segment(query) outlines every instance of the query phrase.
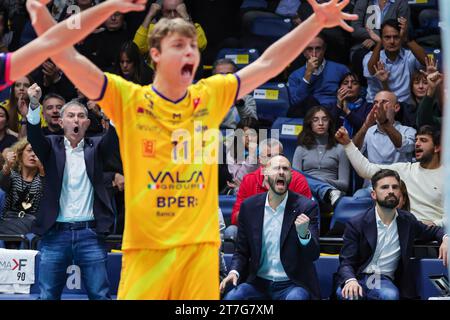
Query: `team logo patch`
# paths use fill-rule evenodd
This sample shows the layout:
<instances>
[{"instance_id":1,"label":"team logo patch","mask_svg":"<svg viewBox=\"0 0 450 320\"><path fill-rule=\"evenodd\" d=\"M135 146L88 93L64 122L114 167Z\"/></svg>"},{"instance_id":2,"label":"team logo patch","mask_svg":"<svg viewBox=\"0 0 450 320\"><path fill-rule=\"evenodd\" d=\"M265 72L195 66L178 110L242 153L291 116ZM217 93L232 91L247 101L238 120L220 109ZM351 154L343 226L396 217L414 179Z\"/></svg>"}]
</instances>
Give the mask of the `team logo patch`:
<instances>
[{"instance_id":1,"label":"team logo patch","mask_svg":"<svg viewBox=\"0 0 450 320\"><path fill-rule=\"evenodd\" d=\"M143 140L142 143L142 155L145 157L154 157L155 155L155 150L156 140Z\"/></svg>"}]
</instances>

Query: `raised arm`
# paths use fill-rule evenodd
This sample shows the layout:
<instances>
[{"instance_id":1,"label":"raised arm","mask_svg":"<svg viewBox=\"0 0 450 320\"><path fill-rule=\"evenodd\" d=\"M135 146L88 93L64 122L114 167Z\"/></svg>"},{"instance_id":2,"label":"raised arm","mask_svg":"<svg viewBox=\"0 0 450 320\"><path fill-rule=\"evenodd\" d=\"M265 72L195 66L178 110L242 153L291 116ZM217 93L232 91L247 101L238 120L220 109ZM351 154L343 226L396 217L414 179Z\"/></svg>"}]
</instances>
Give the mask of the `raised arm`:
<instances>
[{"instance_id":1,"label":"raised arm","mask_svg":"<svg viewBox=\"0 0 450 320\"><path fill-rule=\"evenodd\" d=\"M326 3L319 5L315 0L308 0L315 13L293 30L270 46L263 54L263 55L254 62L237 72L237 74L241 80L241 85L238 98L239 99L278 74L305 49L309 42L324 28L330 28L339 25L350 33L354 30L343 20L356 20L357 16L341 12L349 2L349 0L345 0L341 2L337 0L332 0Z\"/></svg>"},{"instance_id":2,"label":"raised arm","mask_svg":"<svg viewBox=\"0 0 450 320\"><path fill-rule=\"evenodd\" d=\"M360 177L365 179L369 179L378 171L383 168L389 168L389 166L382 166L375 164L369 162L367 158L365 158L349 138L347 130L342 126L336 133L335 137L338 142L343 145L346 154L349 160L353 167Z\"/></svg>"},{"instance_id":3,"label":"raised arm","mask_svg":"<svg viewBox=\"0 0 450 320\"><path fill-rule=\"evenodd\" d=\"M110 0L102 3L71 17L46 31L45 30L55 23L45 6L48 0L28 0L27 6L33 25L37 28L37 33L42 35L30 43L13 53L11 59L11 66L10 79L13 81L25 74L29 73L48 58L71 46L85 38L89 34L112 14L117 11L123 12L144 10L146 0ZM90 62L86 59L74 63L78 56L67 61L63 59L56 61L59 65L58 61L62 63L61 67L71 81L89 98L97 98L100 94L103 83L103 77L97 77L100 75ZM65 58L69 58L71 52L66 52ZM94 81L88 81L87 79L94 79ZM78 24L81 28L75 28Z\"/></svg>"}]
</instances>

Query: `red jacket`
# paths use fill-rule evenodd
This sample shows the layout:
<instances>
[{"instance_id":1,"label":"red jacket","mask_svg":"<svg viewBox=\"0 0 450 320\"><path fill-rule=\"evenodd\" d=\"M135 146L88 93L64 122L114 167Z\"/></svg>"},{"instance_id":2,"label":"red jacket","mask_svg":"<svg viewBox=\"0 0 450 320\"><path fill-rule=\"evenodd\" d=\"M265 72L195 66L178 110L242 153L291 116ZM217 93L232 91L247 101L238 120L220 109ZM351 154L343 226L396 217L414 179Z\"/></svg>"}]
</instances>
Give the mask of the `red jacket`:
<instances>
[{"instance_id":1,"label":"red jacket","mask_svg":"<svg viewBox=\"0 0 450 320\"><path fill-rule=\"evenodd\" d=\"M240 207L243 201L251 196L268 191L263 185L264 176L261 171L262 171L262 166L255 171L244 176L244 177L240 185L236 200L236 201L233 207L231 220L232 224L237 225L238 216ZM292 174L292 180L289 186L289 190L300 194L305 196L310 199L313 197L306 179L303 175L298 172L294 170L291 170Z\"/></svg>"}]
</instances>

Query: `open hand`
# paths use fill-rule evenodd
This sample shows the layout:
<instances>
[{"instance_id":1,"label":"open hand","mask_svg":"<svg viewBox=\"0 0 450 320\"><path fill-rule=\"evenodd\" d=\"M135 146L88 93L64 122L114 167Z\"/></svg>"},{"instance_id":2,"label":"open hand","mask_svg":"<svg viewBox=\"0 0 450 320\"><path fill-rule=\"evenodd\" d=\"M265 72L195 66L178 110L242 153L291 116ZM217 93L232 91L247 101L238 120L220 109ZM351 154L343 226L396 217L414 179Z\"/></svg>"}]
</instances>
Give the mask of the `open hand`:
<instances>
[{"instance_id":1,"label":"open hand","mask_svg":"<svg viewBox=\"0 0 450 320\"><path fill-rule=\"evenodd\" d=\"M349 14L341 11L349 4L350 0L344 0L340 2L337 0L331 0L328 2L322 4L318 4L315 0L308 0L308 2L314 10L314 13L318 20L324 28L331 28L337 26L341 26L345 30L349 32L353 32L353 28L344 21L347 20L357 20L358 16L354 14Z\"/></svg>"},{"instance_id":2,"label":"open hand","mask_svg":"<svg viewBox=\"0 0 450 320\"><path fill-rule=\"evenodd\" d=\"M384 64L382 63L384 62L378 61L376 65L374 65L375 72L374 76L381 82L384 83L388 81L389 79L390 72L386 70Z\"/></svg>"}]
</instances>

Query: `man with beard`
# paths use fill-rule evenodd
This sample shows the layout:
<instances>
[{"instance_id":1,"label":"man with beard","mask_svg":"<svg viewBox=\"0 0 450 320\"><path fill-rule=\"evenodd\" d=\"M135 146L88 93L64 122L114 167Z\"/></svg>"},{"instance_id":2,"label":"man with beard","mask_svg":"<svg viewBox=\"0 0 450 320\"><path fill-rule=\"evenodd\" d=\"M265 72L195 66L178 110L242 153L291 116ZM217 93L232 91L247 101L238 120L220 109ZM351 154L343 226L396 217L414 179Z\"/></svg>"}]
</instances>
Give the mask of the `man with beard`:
<instances>
[{"instance_id":1,"label":"man with beard","mask_svg":"<svg viewBox=\"0 0 450 320\"><path fill-rule=\"evenodd\" d=\"M229 282L236 286L239 279L242 283L225 295L225 300L260 299L287 300L304 300L320 298L319 289L319 283L313 262L320 256L318 222L319 212L317 204L313 201L299 194L292 192L288 188L292 178L291 165L288 159L281 154L270 158L264 172L269 185L269 191L250 197L243 202L240 210L237 246L231 264L231 270L220 286L222 293ZM249 274L244 283L244 274Z\"/></svg>"},{"instance_id":2,"label":"man with beard","mask_svg":"<svg viewBox=\"0 0 450 320\"><path fill-rule=\"evenodd\" d=\"M448 260L447 251L448 237L442 228L434 226L428 226L420 222L410 213L396 208L398 206L401 193L400 186L400 177L397 172L387 169L382 169L373 175L372 180L373 190L371 196L376 205L362 215L358 215L347 223L344 238L344 244L340 254L340 265L337 275L337 289L336 294L339 299L397 300L401 298L417 298L415 281L410 258L413 254L413 245L416 237L426 241L435 241L442 242L439 249L439 257L446 267Z\"/></svg>"},{"instance_id":3,"label":"man with beard","mask_svg":"<svg viewBox=\"0 0 450 320\"><path fill-rule=\"evenodd\" d=\"M361 178L370 179L379 169L389 169L397 171L401 178L406 183L411 204L411 211L417 219L428 225L444 226L443 191L443 179L444 175L440 157L441 150L440 137L440 131L433 127L426 125L420 128L416 135L415 150L415 157L417 162L409 162L395 163L388 165L374 164L369 162L361 153L349 138L348 133L345 128L341 127L335 135L337 141L344 145L344 149L352 165Z\"/></svg>"}]
</instances>

